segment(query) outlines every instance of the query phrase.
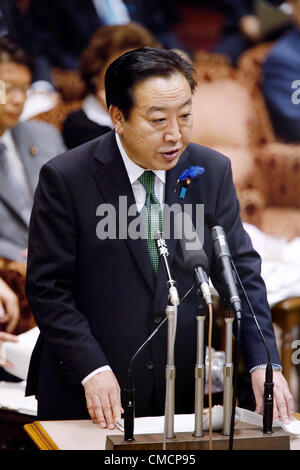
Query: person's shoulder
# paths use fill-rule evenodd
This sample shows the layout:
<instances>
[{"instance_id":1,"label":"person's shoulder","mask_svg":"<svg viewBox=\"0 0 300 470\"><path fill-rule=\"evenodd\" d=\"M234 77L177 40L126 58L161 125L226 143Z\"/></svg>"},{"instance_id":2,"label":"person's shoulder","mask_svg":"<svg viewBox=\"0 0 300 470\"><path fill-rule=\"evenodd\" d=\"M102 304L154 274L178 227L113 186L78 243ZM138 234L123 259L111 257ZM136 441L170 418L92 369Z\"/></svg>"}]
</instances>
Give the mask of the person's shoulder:
<instances>
[{"instance_id":1,"label":"person's shoulder","mask_svg":"<svg viewBox=\"0 0 300 470\"><path fill-rule=\"evenodd\" d=\"M40 138L49 135L57 137L60 136L59 130L53 125L52 124L37 120L33 119L32 120L28 120L19 122L16 127L19 131L25 132L29 134L34 134Z\"/></svg>"},{"instance_id":2,"label":"person's shoulder","mask_svg":"<svg viewBox=\"0 0 300 470\"><path fill-rule=\"evenodd\" d=\"M201 164L201 162L207 166L213 168L211 169L226 167L230 161L228 157L221 153L213 149L191 142L188 146L187 150L191 159L194 160L195 164Z\"/></svg>"},{"instance_id":3,"label":"person's shoulder","mask_svg":"<svg viewBox=\"0 0 300 470\"><path fill-rule=\"evenodd\" d=\"M82 108L77 109L69 113L66 117L65 122L64 120L64 125L70 124L74 122L81 121L87 117Z\"/></svg>"},{"instance_id":4,"label":"person's shoulder","mask_svg":"<svg viewBox=\"0 0 300 470\"><path fill-rule=\"evenodd\" d=\"M274 65L285 63L290 63L290 55L300 58L300 33L297 29L293 28L275 43L271 48L264 62L263 67L264 68Z\"/></svg>"},{"instance_id":5,"label":"person's shoulder","mask_svg":"<svg viewBox=\"0 0 300 470\"><path fill-rule=\"evenodd\" d=\"M66 151L50 160L46 165L54 167L57 171L70 174L72 172L79 172L91 167L91 163L94 159L95 155L104 151L105 152L110 150L114 136L114 132L112 131L101 136Z\"/></svg>"}]
</instances>

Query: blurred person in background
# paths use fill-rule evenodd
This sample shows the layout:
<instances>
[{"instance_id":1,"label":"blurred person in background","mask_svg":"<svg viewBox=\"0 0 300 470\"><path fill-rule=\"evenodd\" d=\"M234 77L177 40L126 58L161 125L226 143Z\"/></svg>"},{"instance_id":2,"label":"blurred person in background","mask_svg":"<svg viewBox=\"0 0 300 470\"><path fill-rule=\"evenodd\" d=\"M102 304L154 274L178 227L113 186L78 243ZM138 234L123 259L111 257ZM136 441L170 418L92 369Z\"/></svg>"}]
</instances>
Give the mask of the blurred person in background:
<instances>
[{"instance_id":1,"label":"blurred person in background","mask_svg":"<svg viewBox=\"0 0 300 470\"><path fill-rule=\"evenodd\" d=\"M183 44L172 30L173 24L181 20L180 19L175 2L171 0L164 0L163 2L159 0L125 0L131 20L140 23L150 31L162 45L165 49L178 49L185 50L185 45Z\"/></svg>"},{"instance_id":2,"label":"blurred person in background","mask_svg":"<svg viewBox=\"0 0 300 470\"><path fill-rule=\"evenodd\" d=\"M68 148L72 148L97 137L109 131L113 128L110 117L106 108L104 82L104 78L107 67L113 60L126 51L147 46L152 47L160 47L160 45L149 31L137 23L133 22L123 25L114 25L101 27L95 32L88 46L83 52L80 61L79 71L81 76L85 83L88 93L83 103L82 108L69 114L64 123L63 128L63 138Z\"/></svg>"},{"instance_id":3,"label":"blurred person in background","mask_svg":"<svg viewBox=\"0 0 300 470\"><path fill-rule=\"evenodd\" d=\"M30 86L32 77L31 70L31 61L25 51L7 36L3 36L0 40L0 81L4 93L0 105L0 256L7 259L25 262L28 237L29 220L33 201L33 196L36 186L40 169L43 164L51 158L65 150L62 138L53 126L45 123L34 121L19 122Z\"/></svg>"},{"instance_id":4,"label":"blurred person in background","mask_svg":"<svg viewBox=\"0 0 300 470\"><path fill-rule=\"evenodd\" d=\"M4 342L11 342L16 343L19 341L17 336L13 333L20 317L19 304L18 298L6 283L0 277L0 331L0 355L0 381L16 382L20 382L20 379L8 371L14 366L11 362L7 360L5 352L3 350L2 346ZM4 367L9 369L5 371Z\"/></svg>"},{"instance_id":5,"label":"blurred person in background","mask_svg":"<svg viewBox=\"0 0 300 470\"><path fill-rule=\"evenodd\" d=\"M51 79L48 72L48 66L43 57L39 55L37 47L34 40L34 29L29 16L29 9L31 0L0 0L0 37L8 35L18 44L29 53L32 60L32 82L28 94L28 98L25 104L25 108L20 118L21 120L29 118L33 115L50 109L57 104L59 97L51 83Z\"/></svg>"},{"instance_id":6,"label":"blurred person in background","mask_svg":"<svg viewBox=\"0 0 300 470\"><path fill-rule=\"evenodd\" d=\"M4 280L0 278L0 329L4 328L7 334L8 335L13 332L16 326L20 316L20 310L18 298L17 296L4 281ZM4 332L0 332L0 341L11 336L5 336Z\"/></svg>"},{"instance_id":7,"label":"blurred person in background","mask_svg":"<svg viewBox=\"0 0 300 470\"><path fill-rule=\"evenodd\" d=\"M87 46L91 37L99 27L107 25L120 25L135 21L148 29L165 48L181 47L180 43L171 30L171 24L175 19L175 8L169 0L162 2L155 0L150 1L140 0L51 0L31 0L27 20L31 24L32 46L40 61L37 65L41 70L43 78L51 82L51 69L54 67L77 70L81 53Z\"/></svg>"},{"instance_id":8,"label":"blurred person in background","mask_svg":"<svg viewBox=\"0 0 300 470\"><path fill-rule=\"evenodd\" d=\"M264 36L260 21L257 15L256 8L256 0L217 0L217 5L224 16L224 25L221 39L214 48L214 52L220 53L226 55L230 58L233 65L236 66L239 56L249 48L265 40L272 40L279 37L286 29L286 25L275 30L268 38ZM268 4L276 7L280 6L283 2L282 0L268 0Z\"/></svg>"},{"instance_id":9,"label":"blurred person in background","mask_svg":"<svg viewBox=\"0 0 300 470\"><path fill-rule=\"evenodd\" d=\"M300 142L300 0L289 0L292 10L292 15L294 23L294 27L282 38L274 45L264 63L263 67L264 85L263 84L264 95L268 108L275 132L277 136L290 142Z\"/></svg>"},{"instance_id":10,"label":"blurred person in background","mask_svg":"<svg viewBox=\"0 0 300 470\"><path fill-rule=\"evenodd\" d=\"M3 369L3 367L12 367L12 364L5 359L2 354L2 342L18 342L18 337L13 333L20 317L20 312L19 303L18 299L16 295L4 281L4 280L0 278L0 331L0 354L0 381L4 380L9 381L17 382L20 380L18 378L12 375Z\"/></svg>"}]
</instances>

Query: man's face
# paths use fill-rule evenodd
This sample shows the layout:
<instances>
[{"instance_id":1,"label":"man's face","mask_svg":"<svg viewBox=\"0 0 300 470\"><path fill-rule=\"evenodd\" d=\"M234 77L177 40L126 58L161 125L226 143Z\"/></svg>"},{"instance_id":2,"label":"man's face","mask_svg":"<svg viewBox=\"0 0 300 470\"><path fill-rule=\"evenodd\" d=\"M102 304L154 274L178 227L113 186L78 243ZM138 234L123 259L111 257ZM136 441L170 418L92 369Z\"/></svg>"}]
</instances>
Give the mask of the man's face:
<instances>
[{"instance_id":1,"label":"man's face","mask_svg":"<svg viewBox=\"0 0 300 470\"><path fill-rule=\"evenodd\" d=\"M29 89L31 81L31 74L29 69L27 66L11 62L0 63L0 80L5 84L5 104L0 104L0 131L4 132L5 129L12 128L17 124L25 103L27 91Z\"/></svg>"},{"instance_id":2,"label":"man's face","mask_svg":"<svg viewBox=\"0 0 300 470\"><path fill-rule=\"evenodd\" d=\"M127 121L117 107L110 107L112 120L127 154L138 165L146 169L159 170L157 169L168 170L175 166L190 140L192 125L192 93L188 82L182 74L176 73L170 77L152 77L136 85L134 92L134 104Z\"/></svg>"}]
</instances>

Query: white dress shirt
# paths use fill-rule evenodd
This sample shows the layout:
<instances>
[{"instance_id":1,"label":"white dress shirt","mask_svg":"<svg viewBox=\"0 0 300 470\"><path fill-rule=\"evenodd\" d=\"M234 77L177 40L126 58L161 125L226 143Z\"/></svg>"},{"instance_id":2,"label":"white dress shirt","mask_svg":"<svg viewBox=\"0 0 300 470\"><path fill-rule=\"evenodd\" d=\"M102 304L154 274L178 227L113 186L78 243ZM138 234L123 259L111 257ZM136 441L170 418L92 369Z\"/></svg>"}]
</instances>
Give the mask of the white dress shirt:
<instances>
[{"instance_id":1,"label":"white dress shirt","mask_svg":"<svg viewBox=\"0 0 300 470\"><path fill-rule=\"evenodd\" d=\"M113 126L109 115L107 111L103 107L95 95L89 94L84 100L83 105L82 103L82 108L89 120L93 121L101 126L105 126L109 127L113 130Z\"/></svg>"},{"instance_id":2,"label":"white dress shirt","mask_svg":"<svg viewBox=\"0 0 300 470\"><path fill-rule=\"evenodd\" d=\"M130 159L126 153L123 147L120 139L117 133L115 133L117 144L120 152L128 175L132 188L134 196L137 209L140 212L143 207L145 203L146 196L146 192L142 184L137 179L144 173L145 169L139 166ZM152 170L155 175L155 184L154 189L156 196L160 202L161 206L163 206L165 194L165 190L166 170ZM100 367L92 372L82 380L82 386L91 378L95 375L101 372L112 369L108 365Z\"/></svg>"},{"instance_id":3,"label":"white dress shirt","mask_svg":"<svg viewBox=\"0 0 300 470\"><path fill-rule=\"evenodd\" d=\"M127 24L130 20L129 14L127 8L122 0L93 0L94 6L100 19L106 24L108 25L123 24Z\"/></svg>"}]
</instances>

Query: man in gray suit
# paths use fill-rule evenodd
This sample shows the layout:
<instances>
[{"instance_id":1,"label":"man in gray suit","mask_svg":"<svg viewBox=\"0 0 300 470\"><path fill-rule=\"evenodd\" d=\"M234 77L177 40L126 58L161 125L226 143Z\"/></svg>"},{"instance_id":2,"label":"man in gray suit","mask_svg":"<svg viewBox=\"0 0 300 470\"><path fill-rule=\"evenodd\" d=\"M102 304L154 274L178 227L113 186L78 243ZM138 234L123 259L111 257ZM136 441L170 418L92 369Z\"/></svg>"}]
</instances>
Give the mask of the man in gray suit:
<instances>
[{"instance_id":1,"label":"man in gray suit","mask_svg":"<svg viewBox=\"0 0 300 470\"><path fill-rule=\"evenodd\" d=\"M6 36L0 39L0 88L2 92L0 98L0 256L12 260L24 261L26 257L29 221L33 199L33 195L36 187L41 166L51 158L64 151L65 147L62 138L52 125L35 121L19 122L19 118L23 110L31 80L31 63L25 52L21 49Z\"/></svg>"}]
</instances>

